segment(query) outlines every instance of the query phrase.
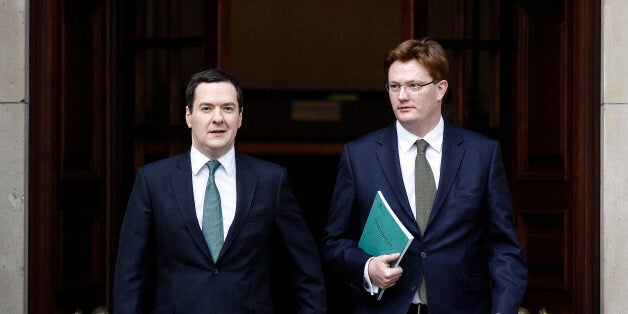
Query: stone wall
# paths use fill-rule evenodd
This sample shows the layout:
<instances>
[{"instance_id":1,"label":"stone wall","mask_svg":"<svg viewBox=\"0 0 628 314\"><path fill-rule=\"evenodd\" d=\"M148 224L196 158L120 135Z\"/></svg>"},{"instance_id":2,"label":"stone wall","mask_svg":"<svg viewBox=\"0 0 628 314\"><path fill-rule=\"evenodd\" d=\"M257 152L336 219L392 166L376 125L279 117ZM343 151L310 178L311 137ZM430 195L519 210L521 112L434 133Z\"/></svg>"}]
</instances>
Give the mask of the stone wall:
<instances>
[{"instance_id":1,"label":"stone wall","mask_svg":"<svg viewBox=\"0 0 628 314\"><path fill-rule=\"evenodd\" d=\"M626 225L628 221L628 154L628 61L626 60L628 48L628 29L625 24L628 13L628 2L624 0L603 0L602 15L602 109L601 152L602 165L601 172L601 258L601 295L602 313L626 313L628 309L628 299L625 294L628 289L628 240L628 229Z\"/></svg>"},{"instance_id":2,"label":"stone wall","mask_svg":"<svg viewBox=\"0 0 628 314\"><path fill-rule=\"evenodd\" d=\"M26 0L0 0L0 191L0 313L25 313L26 277L26 226L27 222L25 201L27 170L27 123L28 119L27 80L27 63Z\"/></svg>"}]
</instances>

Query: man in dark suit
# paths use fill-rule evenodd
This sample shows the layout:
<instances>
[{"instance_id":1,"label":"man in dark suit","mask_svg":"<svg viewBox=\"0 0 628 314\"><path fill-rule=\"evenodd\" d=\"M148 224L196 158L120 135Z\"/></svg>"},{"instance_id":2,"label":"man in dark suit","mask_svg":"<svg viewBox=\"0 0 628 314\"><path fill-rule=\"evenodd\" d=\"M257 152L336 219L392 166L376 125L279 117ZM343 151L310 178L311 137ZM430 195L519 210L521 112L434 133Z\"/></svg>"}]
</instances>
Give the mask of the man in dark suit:
<instances>
[{"instance_id":1,"label":"man in dark suit","mask_svg":"<svg viewBox=\"0 0 628 314\"><path fill-rule=\"evenodd\" d=\"M394 124L347 144L341 156L328 222L323 235L322 253L332 269L343 276L349 284L362 293L356 297L354 313L483 313L516 314L526 288L527 269L516 231L511 199L498 142L444 122L441 113L442 102L447 90L448 63L442 47L433 40L407 40L387 53L384 64L388 79L387 89L396 120ZM371 256L356 246L377 191L381 191L393 210L414 238L398 267L390 268L390 263L399 258L399 254ZM385 292L379 302L372 294L383 288Z\"/></svg>"},{"instance_id":2,"label":"man in dark suit","mask_svg":"<svg viewBox=\"0 0 628 314\"><path fill-rule=\"evenodd\" d=\"M285 169L277 165L238 153L234 149L235 138L242 121L243 103L242 92L235 78L219 70L210 70L194 74L186 89L186 122L192 133L192 148L186 153L149 164L139 170L129 201L121 231L114 285L114 313L274 313L270 292L271 240L271 233L279 235L295 265L294 286L284 288L296 291L299 313L326 313L326 299L322 272L316 246L290 189Z\"/></svg>"}]
</instances>

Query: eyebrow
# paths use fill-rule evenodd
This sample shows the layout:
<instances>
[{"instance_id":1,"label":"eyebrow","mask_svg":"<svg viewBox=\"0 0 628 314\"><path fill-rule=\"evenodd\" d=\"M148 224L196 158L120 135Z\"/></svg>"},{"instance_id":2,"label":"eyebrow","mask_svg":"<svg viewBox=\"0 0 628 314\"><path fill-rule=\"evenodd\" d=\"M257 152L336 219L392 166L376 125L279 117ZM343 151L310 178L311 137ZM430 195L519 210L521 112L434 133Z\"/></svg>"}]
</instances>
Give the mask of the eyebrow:
<instances>
[{"instance_id":1,"label":"eyebrow","mask_svg":"<svg viewBox=\"0 0 628 314\"><path fill-rule=\"evenodd\" d=\"M411 83L423 84L429 81L423 82L423 80L418 80L412 79L414 80L409 80L402 83L398 81L389 81L389 84L395 83L396 84L413 84Z\"/></svg>"},{"instance_id":2,"label":"eyebrow","mask_svg":"<svg viewBox=\"0 0 628 314\"><path fill-rule=\"evenodd\" d=\"M232 102L228 102L226 103L220 104L217 106L236 106L236 103ZM212 105L216 106L216 104L207 102L203 102L199 103L199 106L208 105Z\"/></svg>"}]
</instances>

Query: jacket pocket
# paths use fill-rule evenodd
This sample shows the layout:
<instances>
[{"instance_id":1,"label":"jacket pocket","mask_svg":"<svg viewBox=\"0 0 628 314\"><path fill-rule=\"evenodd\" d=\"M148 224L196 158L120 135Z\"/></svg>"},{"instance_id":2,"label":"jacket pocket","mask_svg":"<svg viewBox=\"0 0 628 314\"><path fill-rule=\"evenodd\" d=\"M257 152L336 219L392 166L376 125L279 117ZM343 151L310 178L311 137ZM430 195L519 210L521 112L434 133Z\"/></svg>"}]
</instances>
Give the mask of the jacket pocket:
<instances>
[{"instance_id":1,"label":"jacket pocket","mask_svg":"<svg viewBox=\"0 0 628 314\"><path fill-rule=\"evenodd\" d=\"M454 192L455 198L469 198L478 196L483 194L485 190L486 185L483 185L475 187L462 189L455 189Z\"/></svg>"}]
</instances>

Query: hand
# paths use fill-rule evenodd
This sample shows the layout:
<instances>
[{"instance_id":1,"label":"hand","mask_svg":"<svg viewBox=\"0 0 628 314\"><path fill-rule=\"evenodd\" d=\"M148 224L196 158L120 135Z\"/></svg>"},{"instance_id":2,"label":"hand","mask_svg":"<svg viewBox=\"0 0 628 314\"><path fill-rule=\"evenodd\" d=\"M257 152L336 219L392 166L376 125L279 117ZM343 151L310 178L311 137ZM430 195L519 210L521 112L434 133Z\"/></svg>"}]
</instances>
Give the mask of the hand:
<instances>
[{"instance_id":1,"label":"hand","mask_svg":"<svg viewBox=\"0 0 628 314\"><path fill-rule=\"evenodd\" d=\"M399 252L394 254L377 256L370 261L368 267L368 272L371 283L383 289L389 288L395 285L399 278L400 278L403 271L401 267L398 266L393 268L390 267L391 262L398 260L400 256Z\"/></svg>"}]
</instances>

